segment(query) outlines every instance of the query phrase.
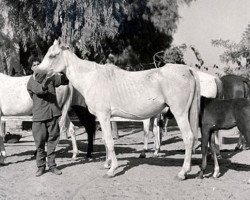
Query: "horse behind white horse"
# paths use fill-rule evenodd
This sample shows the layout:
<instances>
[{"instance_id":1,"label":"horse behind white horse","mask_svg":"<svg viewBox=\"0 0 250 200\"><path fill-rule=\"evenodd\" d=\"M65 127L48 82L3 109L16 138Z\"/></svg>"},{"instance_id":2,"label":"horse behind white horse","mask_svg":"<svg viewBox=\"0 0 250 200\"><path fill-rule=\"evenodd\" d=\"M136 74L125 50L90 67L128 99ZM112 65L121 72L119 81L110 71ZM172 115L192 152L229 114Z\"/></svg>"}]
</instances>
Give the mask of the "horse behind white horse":
<instances>
[{"instance_id":1,"label":"horse behind white horse","mask_svg":"<svg viewBox=\"0 0 250 200\"><path fill-rule=\"evenodd\" d=\"M50 47L41 64L37 67L36 72L42 73L46 73L48 77L60 72L65 73L71 83L83 96L90 111L97 116L103 132L107 155L104 166L109 169L105 177L113 177L118 164L114 150L114 143L111 132L110 117L116 116L133 119L143 119L150 118L160 113L164 107L169 106L180 128L185 146L185 156L182 169L178 174L178 178L185 179L187 174L191 169L191 162L192 150L195 140L198 136L198 125L200 97L200 85L195 71L189 67L184 65L180 65L168 64L161 68L136 72L129 72L112 65L107 66L88 61L82 60L66 48L60 45L57 39L51 47Z\"/></svg>"}]
</instances>

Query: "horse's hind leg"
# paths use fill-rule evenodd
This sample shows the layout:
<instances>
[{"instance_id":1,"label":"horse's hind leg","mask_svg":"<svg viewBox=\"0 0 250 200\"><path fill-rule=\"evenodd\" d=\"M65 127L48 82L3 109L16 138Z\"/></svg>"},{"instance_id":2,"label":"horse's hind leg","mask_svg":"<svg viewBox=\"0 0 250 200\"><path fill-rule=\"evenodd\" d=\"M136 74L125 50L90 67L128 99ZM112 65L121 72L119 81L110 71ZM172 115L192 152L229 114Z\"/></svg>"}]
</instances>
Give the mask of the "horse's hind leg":
<instances>
[{"instance_id":1,"label":"horse's hind leg","mask_svg":"<svg viewBox=\"0 0 250 200\"><path fill-rule=\"evenodd\" d=\"M4 145L3 138L4 137L0 136L0 151L1 149L0 154L0 165L3 164L4 164L5 156L6 158L6 153Z\"/></svg>"},{"instance_id":2,"label":"horse's hind leg","mask_svg":"<svg viewBox=\"0 0 250 200\"><path fill-rule=\"evenodd\" d=\"M246 148L246 141L244 137L241 133L240 131L239 134L239 139L235 148L235 151L241 150L245 150Z\"/></svg>"},{"instance_id":3,"label":"horse's hind leg","mask_svg":"<svg viewBox=\"0 0 250 200\"><path fill-rule=\"evenodd\" d=\"M79 151L77 145L76 136L73 123L71 121L68 129L69 134L71 137L73 152L72 159L76 159L76 158L79 153Z\"/></svg>"},{"instance_id":4,"label":"horse's hind leg","mask_svg":"<svg viewBox=\"0 0 250 200\"><path fill-rule=\"evenodd\" d=\"M201 171L199 172L199 176L198 176L199 178L203 178L207 165L207 159L208 143L210 135L210 128L208 127L202 127L201 131L202 141L201 147L202 153L202 160Z\"/></svg>"},{"instance_id":5,"label":"horse's hind leg","mask_svg":"<svg viewBox=\"0 0 250 200\"><path fill-rule=\"evenodd\" d=\"M182 180L186 179L186 175L190 170L191 172L191 162L192 150L194 143L194 139L195 141L194 135L191 129L188 117L188 113L184 113L180 116L175 116L175 118L177 122L181 132L185 147L185 155L184 162L182 168L182 169L178 174L177 178L181 180Z\"/></svg>"},{"instance_id":6,"label":"horse's hind leg","mask_svg":"<svg viewBox=\"0 0 250 200\"><path fill-rule=\"evenodd\" d=\"M107 158L111 160L111 163L110 168L106 174L105 177L113 177L116 169L118 166L118 165L114 149L114 141L112 136L111 129L110 116L104 113L99 113L101 114L97 115L98 118L102 129L103 135L104 140L106 145L108 156Z\"/></svg>"},{"instance_id":7,"label":"horse's hind leg","mask_svg":"<svg viewBox=\"0 0 250 200\"><path fill-rule=\"evenodd\" d=\"M119 137L118 131L117 122L113 121L115 122L111 122L111 124L112 134L114 139L118 139Z\"/></svg>"},{"instance_id":8,"label":"horse's hind leg","mask_svg":"<svg viewBox=\"0 0 250 200\"><path fill-rule=\"evenodd\" d=\"M214 160L214 171L213 176L214 178L218 178L219 176L219 172L220 170L218 161L216 148L215 139L215 133L213 133L211 137L211 139L210 146L213 154Z\"/></svg>"}]
</instances>

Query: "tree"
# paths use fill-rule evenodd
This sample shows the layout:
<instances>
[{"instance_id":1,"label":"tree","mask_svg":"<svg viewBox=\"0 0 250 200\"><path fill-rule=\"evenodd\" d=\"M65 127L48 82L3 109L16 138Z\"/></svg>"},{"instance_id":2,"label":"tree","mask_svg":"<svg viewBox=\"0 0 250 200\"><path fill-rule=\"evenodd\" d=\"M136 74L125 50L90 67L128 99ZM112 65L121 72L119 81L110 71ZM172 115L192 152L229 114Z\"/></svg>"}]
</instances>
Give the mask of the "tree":
<instances>
[{"instance_id":1,"label":"tree","mask_svg":"<svg viewBox=\"0 0 250 200\"><path fill-rule=\"evenodd\" d=\"M152 63L152 58L155 53L170 46L172 39L172 33L176 30L179 17L178 12L178 5L177 1L167 0L147 0L143 1L139 0L104 0L100 1L92 0L39 0L35 1L29 0L2 0L9 9L9 14L10 23L13 28L15 37L20 46L21 56L23 65L28 65L28 58L32 55L38 57L42 57L55 39L61 36L66 43L70 44L78 56L101 63L105 63L108 56L111 53L129 60L129 57L124 58L124 55L134 55L133 62L120 62L122 67L141 66L144 68L149 68L154 66L143 66L141 63ZM189 4L192 0L179 0L179 2Z\"/></svg>"},{"instance_id":2,"label":"tree","mask_svg":"<svg viewBox=\"0 0 250 200\"><path fill-rule=\"evenodd\" d=\"M242 40L238 43L228 40L219 39L215 40L212 40L212 44L217 47L222 47L226 49L224 53L220 56L221 61L229 65L226 69L225 68L226 73L233 73L248 76L250 76L249 72L250 68L250 25L249 23L245 31L242 35Z\"/></svg>"},{"instance_id":3,"label":"tree","mask_svg":"<svg viewBox=\"0 0 250 200\"><path fill-rule=\"evenodd\" d=\"M0 4L0 68L1 72L5 73L6 74L13 75L22 73L22 71L19 65L18 53L18 49L13 40L13 39L9 33L9 28L10 27L6 26L5 20L6 22L5 16L6 18L6 10L3 9L3 5L1 1Z\"/></svg>"}]
</instances>

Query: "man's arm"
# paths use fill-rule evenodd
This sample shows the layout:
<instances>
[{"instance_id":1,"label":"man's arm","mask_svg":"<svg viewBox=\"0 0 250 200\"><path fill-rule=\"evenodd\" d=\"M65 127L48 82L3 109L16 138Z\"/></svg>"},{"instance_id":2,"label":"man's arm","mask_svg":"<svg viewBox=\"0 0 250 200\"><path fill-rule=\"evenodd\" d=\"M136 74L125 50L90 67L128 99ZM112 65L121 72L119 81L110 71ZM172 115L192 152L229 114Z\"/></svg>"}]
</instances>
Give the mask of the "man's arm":
<instances>
[{"instance_id":1,"label":"man's arm","mask_svg":"<svg viewBox=\"0 0 250 200\"><path fill-rule=\"evenodd\" d=\"M41 84L36 81L33 78L33 77L30 78L34 80L31 80L29 80L27 87L27 89L30 95L33 93L37 95L42 95L47 93L47 85L45 88L44 84Z\"/></svg>"}]
</instances>

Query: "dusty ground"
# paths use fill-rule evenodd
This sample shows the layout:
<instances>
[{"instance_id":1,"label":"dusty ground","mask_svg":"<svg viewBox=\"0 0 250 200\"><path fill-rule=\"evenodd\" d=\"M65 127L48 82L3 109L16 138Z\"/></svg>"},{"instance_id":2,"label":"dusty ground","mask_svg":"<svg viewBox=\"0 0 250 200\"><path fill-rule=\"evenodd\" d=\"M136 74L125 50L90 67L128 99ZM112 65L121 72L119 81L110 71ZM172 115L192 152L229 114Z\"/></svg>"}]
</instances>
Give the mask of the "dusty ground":
<instances>
[{"instance_id":1,"label":"dusty ground","mask_svg":"<svg viewBox=\"0 0 250 200\"><path fill-rule=\"evenodd\" d=\"M78 161L71 160L72 153L70 143L66 142L61 143L58 148L57 164L63 173L60 177L48 172L38 179L35 175L36 168L33 153L35 148L30 131L24 132L23 137L19 143L15 144L7 144L6 148L8 155L5 166L0 167L0 199L96 199L105 199L109 200L116 199L186 199L217 199L239 199L241 200L250 198L250 184L246 183L250 176L250 151L245 151L236 153L231 150L235 145L229 145L229 150L224 150L222 154L223 158L221 161L221 177L216 180L210 177L212 170L211 162L208 168L207 178L201 180L196 178L201 160L200 150L193 158L193 166L192 170L188 176L188 179L182 182L175 180L175 176L181 168L184 155L183 143L181 139L179 130L173 130L163 137L163 145L159 158L153 158L151 153L148 153L146 159L139 159L138 156L142 148L143 134L141 127L138 123L136 124L127 124L119 125L119 132L121 136L116 142L116 151L119 163L119 167L117 171L117 176L111 179L105 179L102 177L106 171L102 168L105 155L104 148L101 139L101 131L97 132L95 147L94 159L90 161L84 159L86 152L86 133L82 127L77 130L78 145L81 151Z\"/></svg>"}]
</instances>

